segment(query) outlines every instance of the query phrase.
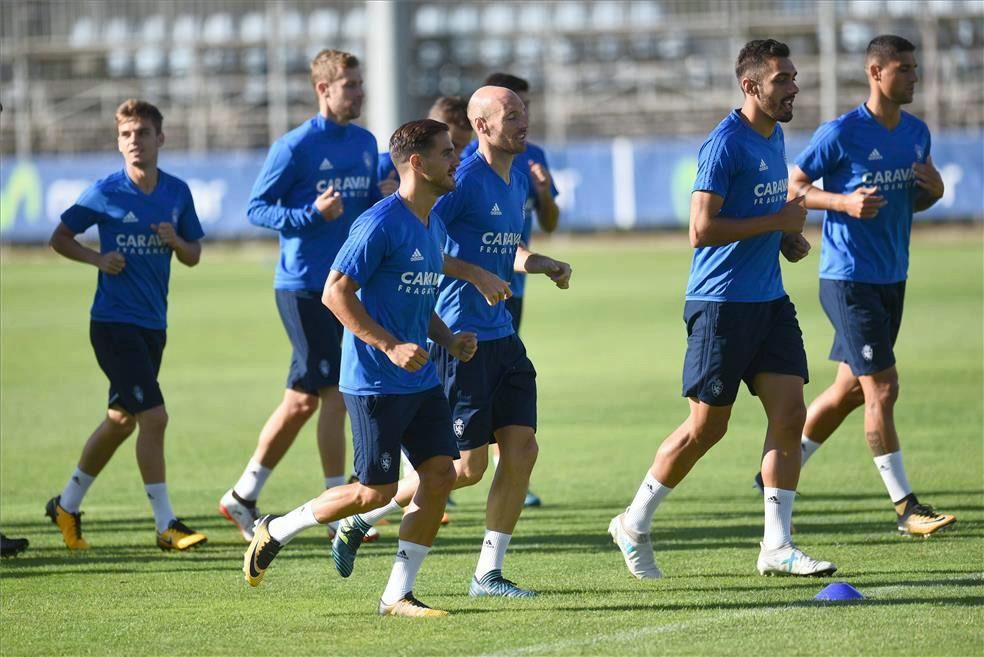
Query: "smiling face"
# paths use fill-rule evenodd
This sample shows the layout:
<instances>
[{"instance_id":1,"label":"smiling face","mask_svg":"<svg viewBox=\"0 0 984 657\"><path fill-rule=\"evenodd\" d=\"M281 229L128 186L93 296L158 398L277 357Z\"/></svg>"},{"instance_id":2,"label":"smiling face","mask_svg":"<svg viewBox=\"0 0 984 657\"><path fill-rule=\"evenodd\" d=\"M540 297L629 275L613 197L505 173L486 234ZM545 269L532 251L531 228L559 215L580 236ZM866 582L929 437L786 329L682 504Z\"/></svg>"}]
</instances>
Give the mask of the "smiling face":
<instances>
[{"instance_id":1,"label":"smiling face","mask_svg":"<svg viewBox=\"0 0 984 657\"><path fill-rule=\"evenodd\" d=\"M488 106L488 111L476 126L481 133L493 148L513 155L525 152L527 145L528 119L525 106L520 98L514 93L505 89L501 89L502 93L491 100Z\"/></svg>"},{"instance_id":2,"label":"smiling face","mask_svg":"<svg viewBox=\"0 0 984 657\"><path fill-rule=\"evenodd\" d=\"M795 82L797 72L790 59L782 57L774 57L766 60L766 65L761 71L756 80L750 79L746 93L755 97L762 112L774 120L780 122L789 122L793 116L793 103L799 89Z\"/></svg>"},{"instance_id":3,"label":"smiling face","mask_svg":"<svg viewBox=\"0 0 984 657\"><path fill-rule=\"evenodd\" d=\"M158 132L150 119L141 117L132 117L120 121L117 126L118 134L118 149L123 156L128 167L143 169L156 168L159 150L164 141L164 134Z\"/></svg>"}]
</instances>

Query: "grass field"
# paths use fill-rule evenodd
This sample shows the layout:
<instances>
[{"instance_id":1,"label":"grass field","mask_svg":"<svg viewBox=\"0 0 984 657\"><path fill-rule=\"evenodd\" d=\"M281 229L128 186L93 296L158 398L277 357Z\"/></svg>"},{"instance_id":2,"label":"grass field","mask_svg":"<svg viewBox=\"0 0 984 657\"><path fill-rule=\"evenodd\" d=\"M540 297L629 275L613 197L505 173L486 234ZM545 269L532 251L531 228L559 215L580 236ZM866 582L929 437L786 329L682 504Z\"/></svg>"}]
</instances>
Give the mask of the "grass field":
<instances>
[{"instance_id":1,"label":"grass field","mask_svg":"<svg viewBox=\"0 0 984 657\"><path fill-rule=\"evenodd\" d=\"M541 455L533 481L546 506L523 514L506 561L506 575L543 593L526 601L471 599L466 594L482 535L485 485L457 492L452 524L443 529L417 583L419 597L454 614L436 622L378 618L374 609L391 567L396 526L382 527L383 541L363 548L354 577L342 581L333 570L326 539L314 529L284 549L259 589L249 589L241 574L243 542L216 510L217 499L239 476L261 425L280 397L290 355L270 291L274 254L268 250L206 249L201 266L191 271L176 265L172 281L169 341L161 379L171 417L167 448L171 495L177 512L209 536L208 545L191 554L162 554L155 546L152 518L128 444L95 483L83 505L90 552L70 555L42 514L45 501L60 491L86 437L101 418L106 385L88 344L88 313L96 271L40 253L3 253L0 353L0 530L32 540L28 553L0 564L0 654L5 655L620 655L981 655L984 651L984 383L982 238L980 227L937 235L921 231L914 240L906 316L898 348L902 393L897 415L909 476L921 498L959 517L958 530L928 541L897 537L892 510L864 442L860 415L854 415L805 468L796 509L797 541L812 554L839 564L836 580L848 581L869 597L858 604L832 605L812 601L826 581L761 578L755 571L763 508L750 483L760 455L764 421L758 401L741 392L728 435L659 509L652 534L665 580L639 583L628 575L606 532L608 520L630 500L659 443L687 412L678 387L685 342L681 302L691 251L680 237L539 242L541 250L571 260L575 269L572 290L562 294L538 279L530 284L523 335L538 371ZM826 355L832 332L817 303L816 254L800 265L785 267L786 286L798 307L814 378L807 398L819 393L835 372ZM265 510L282 512L317 494L322 480L310 425L271 479L260 502Z\"/></svg>"}]
</instances>

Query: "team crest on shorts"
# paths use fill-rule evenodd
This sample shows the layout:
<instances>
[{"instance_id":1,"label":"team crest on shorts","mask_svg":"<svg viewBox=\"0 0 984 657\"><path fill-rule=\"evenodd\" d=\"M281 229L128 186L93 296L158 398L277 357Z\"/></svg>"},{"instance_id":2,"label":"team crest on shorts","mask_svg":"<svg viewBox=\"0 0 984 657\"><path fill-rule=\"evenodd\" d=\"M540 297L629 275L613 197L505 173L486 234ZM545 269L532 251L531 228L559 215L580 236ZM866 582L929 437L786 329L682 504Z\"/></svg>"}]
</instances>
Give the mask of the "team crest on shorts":
<instances>
[{"instance_id":1,"label":"team crest on shorts","mask_svg":"<svg viewBox=\"0 0 984 657\"><path fill-rule=\"evenodd\" d=\"M320 371L323 376L327 377L330 375L331 371L330 363L325 359L320 361L319 366Z\"/></svg>"},{"instance_id":2,"label":"team crest on shorts","mask_svg":"<svg viewBox=\"0 0 984 657\"><path fill-rule=\"evenodd\" d=\"M144 393L141 386L138 385L133 387L133 393L138 403L142 403L144 399Z\"/></svg>"},{"instance_id":3,"label":"team crest on shorts","mask_svg":"<svg viewBox=\"0 0 984 657\"><path fill-rule=\"evenodd\" d=\"M872 361L873 357L873 349L870 344L866 344L862 347L861 354L863 359L868 362Z\"/></svg>"},{"instance_id":4,"label":"team crest on shorts","mask_svg":"<svg viewBox=\"0 0 984 657\"><path fill-rule=\"evenodd\" d=\"M453 427L455 435L460 438L463 435L465 427L463 420L460 418L454 419Z\"/></svg>"},{"instance_id":5,"label":"team crest on shorts","mask_svg":"<svg viewBox=\"0 0 984 657\"><path fill-rule=\"evenodd\" d=\"M385 472L389 471L392 464L392 458L389 452L384 452L380 457L380 465Z\"/></svg>"},{"instance_id":6,"label":"team crest on shorts","mask_svg":"<svg viewBox=\"0 0 984 657\"><path fill-rule=\"evenodd\" d=\"M713 397L718 397L723 391L723 383L720 378L716 377L709 382L709 388L711 393Z\"/></svg>"}]
</instances>

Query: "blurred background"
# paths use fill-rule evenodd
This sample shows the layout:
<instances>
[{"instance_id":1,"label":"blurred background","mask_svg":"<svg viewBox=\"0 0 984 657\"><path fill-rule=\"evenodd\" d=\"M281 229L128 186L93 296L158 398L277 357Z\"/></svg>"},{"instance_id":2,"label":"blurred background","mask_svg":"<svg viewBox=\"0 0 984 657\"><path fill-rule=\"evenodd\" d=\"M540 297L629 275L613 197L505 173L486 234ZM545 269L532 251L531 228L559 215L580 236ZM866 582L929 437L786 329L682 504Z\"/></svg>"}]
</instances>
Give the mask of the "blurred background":
<instances>
[{"instance_id":1,"label":"blurred background","mask_svg":"<svg viewBox=\"0 0 984 657\"><path fill-rule=\"evenodd\" d=\"M190 182L200 214L211 237L248 238L260 235L244 218L249 191L270 142L318 111L307 72L309 60L323 47L346 49L362 59L368 94L361 123L373 130L383 151L394 126L425 114L436 95L469 95L491 71L508 71L531 82L531 140L545 146L560 194L561 229L575 231L674 227L685 223L699 142L741 98L732 70L738 49L749 39L771 37L788 43L799 74L795 118L786 126L788 158L793 160L818 125L863 102L868 94L862 62L867 41L878 34L895 33L914 41L921 79L910 111L926 121L933 132L933 157L947 184L947 195L921 221L964 221L984 218L984 0L571 0L560 2L364 2L232 0L117 1L5 0L0 6L0 239L10 242L44 241L63 212L89 183L119 167L112 112L123 99L138 96L161 107L167 141L160 166Z\"/></svg>"}]
</instances>

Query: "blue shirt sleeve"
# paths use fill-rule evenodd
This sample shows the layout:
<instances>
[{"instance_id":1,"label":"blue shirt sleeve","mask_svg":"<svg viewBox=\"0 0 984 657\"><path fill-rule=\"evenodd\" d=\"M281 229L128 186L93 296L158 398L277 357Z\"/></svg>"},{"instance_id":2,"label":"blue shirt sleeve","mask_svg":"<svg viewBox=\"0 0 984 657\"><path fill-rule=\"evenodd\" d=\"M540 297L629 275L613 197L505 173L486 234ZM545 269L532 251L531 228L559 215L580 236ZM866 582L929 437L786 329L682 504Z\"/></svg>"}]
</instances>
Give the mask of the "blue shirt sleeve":
<instances>
[{"instance_id":1,"label":"blue shirt sleeve","mask_svg":"<svg viewBox=\"0 0 984 657\"><path fill-rule=\"evenodd\" d=\"M352 278L363 288L378 268L389 251L389 238L380 218L369 216L357 220L353 225L347 238L338 253L331 269Z\"/></svg>"},{"instance_id":2,"label":"blue shirt sleeve","mask_svg":"<svg viewBox=\"0 0 984 657\"><path fill-rule=\"evenodd\" d=\"M93 184L82 193L76 203L63 212L60 220L76 234L83 233L90 227L99 223L103 216L98 210L102 205L102 195Z\"/></svg>"},{"instance_id":3,"label":"blue shirt sleeve","mask_svg":"<svg viewBox=\"0 0 984 657\"><path fill-rule=\"evenodd\" d=\"M280 141L272 145L262 169L253 187L248 205L247 214L250 222L255 225L279 231L287 235L295 235L304 228L312 224L321 217L313 202L302 207L292 208L282 206L280 202L288 193L297 180L292 150Z\"/></svg>"},{"instance_id":4,"label":"blue shirt sleeve","mask_svg":"<svg viewBox=\"0 0 984 657\"><path fill-rule=\"evenodd\" d=\"M176 227L176 231L183 240L190 241L197 241L204 237L204 232L195 208L193 198L189 189L186 185L182 185L185 198L184 208L178 219Z\"/></svg>"},{"instance_id":5,"label":"blue shirt sleeve","mask_svg":"<svg viewBox=\"0 0 984 657\"><path fill-rule=\"evenodd\" d=\"M840 133L839 125L831 121L817 129L807 147L797 158L795 164L813 181L820 179L833 172L845 157L844 152L839 143Z\"/></svg>"},{"instance_id":6,"label":"blue shirt sleeve","mask_svg":"<svg viewBox=\"0 0 984 657\"><path fill-rule=\"evenodd\" d=\"M729 148L727 141L721 138L713 138L704 143L700 149L698 157L698 170L692 191L702 191L711 192L723 198L727 197L731 181L737 172L738 164L735 160L733 148Z\"/></svg>"}]
</instances>

